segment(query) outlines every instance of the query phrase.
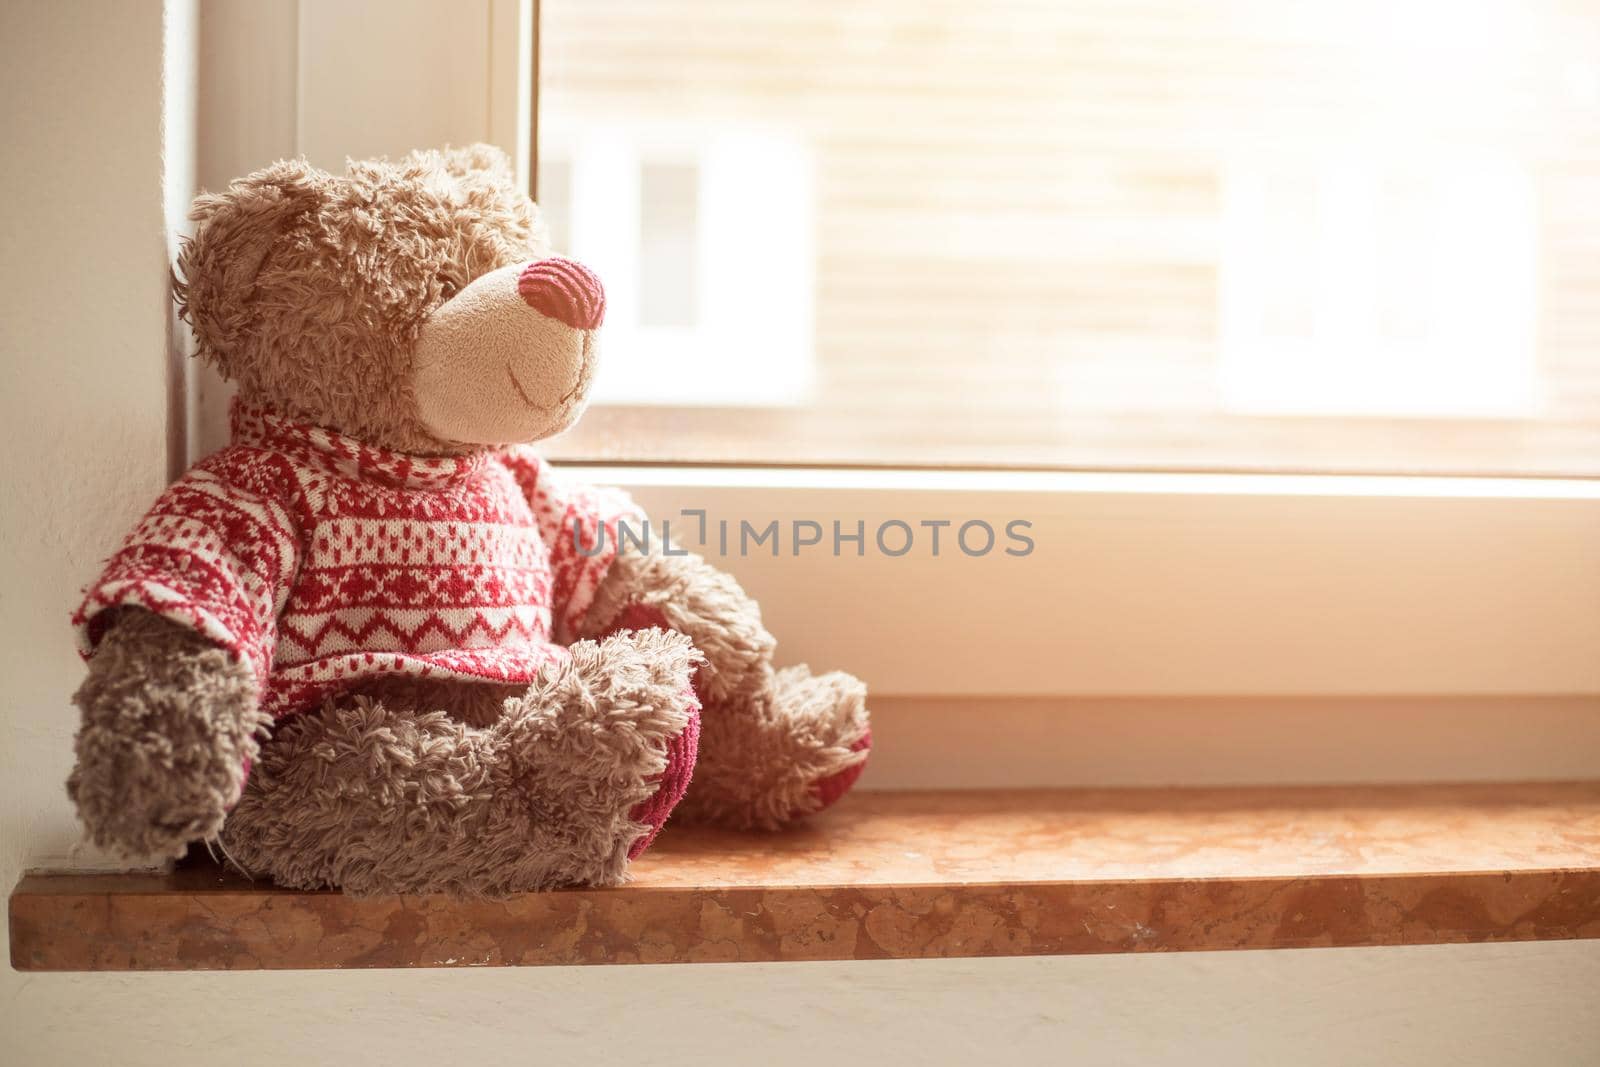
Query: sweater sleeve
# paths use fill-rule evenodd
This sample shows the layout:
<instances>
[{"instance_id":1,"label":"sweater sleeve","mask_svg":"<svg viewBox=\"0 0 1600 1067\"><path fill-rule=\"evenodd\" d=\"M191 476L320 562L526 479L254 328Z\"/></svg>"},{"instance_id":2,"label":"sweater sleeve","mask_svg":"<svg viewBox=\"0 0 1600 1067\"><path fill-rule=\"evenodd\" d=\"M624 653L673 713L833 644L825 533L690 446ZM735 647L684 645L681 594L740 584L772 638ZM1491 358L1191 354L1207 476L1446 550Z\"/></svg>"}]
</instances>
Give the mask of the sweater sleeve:
<instances>
[{"instance_id":1,"label":"sweater sleeve","mask_svg":"<svg viewBox=\"0 0 1600 1067\"><path fill-rule=\"evenodd\" d=\"M580 629L600 585L620 550L637 551L647 536L645 514L626 493L618 489L596 487L564 475L531 450L517 447L506 454L505 460L528 499L549 554L553 577L552 610L555 639L567 644Z\"/></svg>"},{"instance_id":2,"label":"sweater sleeve","mask_svg":"<svg viewBox=\"0 0 1600 1067\"><path fill-rule=\"evenodd\" d=\"M254 482L247 462L225 452L193 469L168 488L130 533L97 580L88 587L73 620L82 654L87 658L103 636L115 607L140 607L181 624L230 651L250 666L263 686L270 672L276 639L276 618L287 598L299 560L298 535L291 511L272 496L246 487Z\"/></svg>"}]
</instances>

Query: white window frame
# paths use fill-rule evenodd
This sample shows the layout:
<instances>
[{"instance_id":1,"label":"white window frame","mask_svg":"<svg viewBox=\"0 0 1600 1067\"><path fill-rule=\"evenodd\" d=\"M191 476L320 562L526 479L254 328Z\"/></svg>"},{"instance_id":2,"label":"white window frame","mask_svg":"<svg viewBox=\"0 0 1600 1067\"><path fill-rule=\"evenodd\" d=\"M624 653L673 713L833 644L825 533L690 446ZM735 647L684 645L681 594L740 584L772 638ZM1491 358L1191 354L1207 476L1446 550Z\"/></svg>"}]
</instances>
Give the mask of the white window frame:
<instances>
[{"instance_id":1,"label":"white window frame","mask_svg":"<svg viewBox=\"0 0 1600 1067\"><path fill-rule=\"evenodd\" d=\"M1027 557L933 555L925 542L903 557L834 555L814 548L796 556L709 552L759 598L784 660L854 670L880 695L895 697L1270 696L1351 697L1417 695L1600 694L1600 482L1517 479L814 470L583 466L588 478L629 487L658 520L702 508L710 519L879 525L890 520L1029 521L1036 549ZM452 7L450 33L441 32L439 8L429 3L380 4L383 33L370 31L375 8L358 0L318 0L298 7L295 30L264 39L236 5L206 6L201 21L205 47L226 51L234 21L236 55L254 55L256 63L202 62L202 96L222 86L226 98L289 101L279 126L232 123L226 151L201 143L201 172L241 173L285 153L283 126L293 129L293 146L321 165L338 165L341 156L403 151L419 140L500 142L527 168L535 143L531 93L537 11L531 0L474 0ZM465 77L458 53L468 40L484 41L481 90L394 92L430 69ZM202 392L202 423L214 425L222 397ZM274 64L260 57L272 47L293 52ZM249 83L262 69L280 72L270 84ZM673 522L679 545L692 522Z\"/></svg>"},{"instance_id":2,"label":"white window frame","mask_svg":"<svg viewBox=\"0 0 1600 1067\"><path fill-rule=\"evenodd\" d=\"M908 696L1336 696L1600 694L1600 482L1574 480L1108 473L956 472L594 466L584 475L628 488L657 520L670 520L674 544L701 552L733 573L758 600L786 660L854 670L882 694ZM1001 539L988 555L967 557L951 543L959 525L986 520ZM899 519L917 534L906 555L886 556L874 542L876 529ZM782 547L774 558L767 542L740 550L737 527L747 520L758 534L776 519ZM1035 548L1026 556L1006 556L1003 531L1012 520L1025 520ZM792 550L794 523L811 520L825 528L824 544ZM833 555L831 523L867 530L864 556L848 541ZM947 521L937 558L925 522ZM711 535L704 548L696 542L700 518L684 510L704 511ZM721 519L732 523L727 553L715 533ZM885 541L897 553L905 534L893 527Z\"/></svg>"}]
</instances>

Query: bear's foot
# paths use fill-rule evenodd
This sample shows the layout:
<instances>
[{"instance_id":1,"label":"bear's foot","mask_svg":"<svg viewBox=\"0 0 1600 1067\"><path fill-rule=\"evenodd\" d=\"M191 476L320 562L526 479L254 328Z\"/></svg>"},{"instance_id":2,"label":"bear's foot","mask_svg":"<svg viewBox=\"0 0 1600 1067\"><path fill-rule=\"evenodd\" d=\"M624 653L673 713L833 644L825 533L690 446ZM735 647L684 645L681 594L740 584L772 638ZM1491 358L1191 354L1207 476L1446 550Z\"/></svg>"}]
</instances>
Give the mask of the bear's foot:
<instances>
[{"instance_id":1,"label":"bear's foot","mask_svg":"<svg viewBox=\"0 0 1600 1067\"><path fill-rule=\"evenodd\" d=\"M355 894L444 892L485 897L572 885L611 885L624 880L627 861L647 846L682 796L696 761L700 711L689 681L698 657L684 636L651 629L572 645L569 658L548 667L528 690L505 699L498 718L480 727L435 704L417 705L388 692L345 699L292 718L268 742L220 839L227 856L244 869L295 888L337 886Z\"/></svg>"},{"instance_id":2,"label":"bear's foot","mask_svg":"<svg viewBox=\"0 0 1600 1067\"><path fill-rule=\"evenodd\" d=\"M747 692L721 704L708 700L702 719L703 744L694 784L679 809L679 818L713 823L739 829L773 829L829 807L854 785L867 760L871 743L864 684L842 671L813 676L804 665L776 671L765 669L764 684L752 685Z\"/></svg>"}]
</instances>

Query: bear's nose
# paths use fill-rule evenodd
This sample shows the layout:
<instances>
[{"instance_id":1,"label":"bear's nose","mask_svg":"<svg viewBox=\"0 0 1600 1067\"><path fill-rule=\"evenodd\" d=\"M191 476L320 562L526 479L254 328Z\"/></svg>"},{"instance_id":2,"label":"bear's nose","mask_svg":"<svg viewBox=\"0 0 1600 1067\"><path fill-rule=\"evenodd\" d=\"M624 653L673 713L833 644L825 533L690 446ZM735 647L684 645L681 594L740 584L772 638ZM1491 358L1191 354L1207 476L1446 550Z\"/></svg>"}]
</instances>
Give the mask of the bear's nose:
<instances>
[{"instance_id":1,"label":"bear's nose","mask_svg":"<svg viewBox=\"0 0 1600 1067\"><path fill-rule=\"evenodd\" d=\"M575 261L562 257L551 257L526 265L518 279L518 291L523 300L534 309L558 320L575 329L590 330L599 327L603 319L605 307L604 291L599 280L592 271Z\"/></svg>"}]
</instances>

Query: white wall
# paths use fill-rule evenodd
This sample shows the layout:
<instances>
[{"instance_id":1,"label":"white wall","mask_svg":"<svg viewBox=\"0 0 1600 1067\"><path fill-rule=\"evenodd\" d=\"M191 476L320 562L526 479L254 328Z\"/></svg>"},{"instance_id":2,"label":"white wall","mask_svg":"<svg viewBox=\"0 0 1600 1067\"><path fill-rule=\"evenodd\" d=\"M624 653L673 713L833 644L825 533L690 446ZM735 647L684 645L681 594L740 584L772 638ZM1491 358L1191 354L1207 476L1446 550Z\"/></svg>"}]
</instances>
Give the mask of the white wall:
<instances>
[{"instance_id":1,"label":"white wall","mask_svg":"<svg viewBox=\"0 0 1600 1067\"><path fill-rule=\"evenodd\" d=\"M1600 942L1471 947L857 964L395 972L117 975L0 975L0 1064L413 1063L566 1061L617 1056L636 1062L899 1063L1005 1062L1570 1064L1600 1060ZM0 883L9 889L24 868L67 863L77 831L61 784L69 768L74 717L66 698L81 674L65 626L75 591L161 486L182 433L168 433L168 229L163 207L178 186L232 158L242 170L274 135L272 101L245 90L162 103L163 7L155 3L51 4L38 0L0 6L0 97L6 101L0 190L7 255L0 259L0 416L7 431L0 467L0 676L9 682L0 712ZM200 85L252 61L268 83L286 69L257 49L218 42L216 17L250 15L258 43L302 25L292 5L208 3L196 28L194 5L172 2L173 39L219 49L198 67ZM168 188L161 167L163 111L210 132L191 153L173 128ZM193 82L192 57L170 57L176 84ZM253 134L230 142L230 123Z\"/></svg>"},{"instance_id":2,"label":"white wall","mask_svg":"<svg viewBox=\"0 0 1600 1067\"><path fill-rule=\"evenodd\" d=\"M4 360L0 408L7 443L0 451L0 540L4 547L4 581L0 588L0 677L7 679L4 744L0 751L0 871L8 886L24 863L55 862L66 856L78 834L61 785L70 766L74 713L65 701L81 672L66 623L77 591L166 481L168 466L168 257L162 181L162 5L106 3L88 11L68 4L22 3L0 6L0 99L4 99L4 151L0 153L0 204L4 205L5 254L0 257L0 340Z\"/></svg>"},{"instance_id":3,"label":"white wall","mask_svg":"<svg viewBox=\"0 0 1600 1067\"><path fill-rule=\"evenodd\" d=\"M1089 1065L1331 1067L1437 1065L1455 1067L1562 1067L1600 1062L1594 991L1600 987L1600 957L1581 943L1540 946L1183 954L1045 959L400 972L197 974L100 977L32 976L7 998L16 1018L9 1043L17 1064L115 1063L120 1067L197 1063L470 1065L521 1064L755 1064L769 1067Z\"/></svg>"}]
</instances>

